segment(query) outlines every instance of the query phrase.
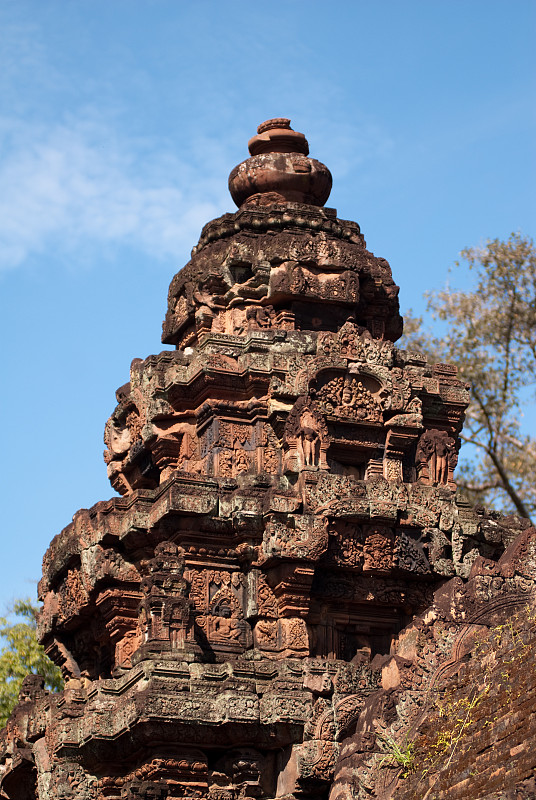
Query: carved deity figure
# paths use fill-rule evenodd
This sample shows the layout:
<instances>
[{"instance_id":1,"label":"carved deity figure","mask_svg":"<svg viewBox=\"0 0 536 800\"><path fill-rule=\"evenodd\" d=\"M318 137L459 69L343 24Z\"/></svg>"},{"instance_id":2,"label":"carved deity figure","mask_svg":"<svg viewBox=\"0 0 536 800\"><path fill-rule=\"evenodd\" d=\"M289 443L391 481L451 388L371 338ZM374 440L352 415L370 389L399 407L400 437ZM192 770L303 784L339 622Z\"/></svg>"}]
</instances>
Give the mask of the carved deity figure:
<instances>
[{"instance_id":1,"label":"carved deity figure","mask_svg":"<svg viewBox=\"0 0 536 800\"><path fill-rule=\"evenodd\" d=\"M240 636L241 632L240 627L235 623L237 622L232 616L232 612L229 606L221 606L218 611L217 615L214 615L212 623L212 632L214 636L220 639L229 639L236 641Z\"/></svg>"},{"instance_id":2,"label":"carved deity figure","mask_svg":"<svg viewBox=\"0 0 536 800\"><path fill-rule=\"evenodd\" d=\"M429 480L432 486L447 485L448 481L449 465L449 460L455 452L455 443L453 438L445 431L432 429L425 432L421 437L417 450L417 460L426 462L428 466Z\"/></svg>"},{"instance_id":3,"label":"carved deity figure","mask_svg":"<svg viewBox=\"0 0 536 800\"><path fill-rule=\"evenodd\" d=\"M249 327L252 328L267 329L272 327L273 322L275 315L274 307L270 305L268 306L249 306L246 310L246 317Z\"/></svg>"},{"instance_id":4,"label":"carved deity figure","mask_svg":"<svg viewBox=\"0 0 536 800\"><path fill-rule=\"evenodd\" d=\"M244 450L239 449L235 451L235 466L237 474L245 472L249 469L249 461L247 456Z\"/></svg>"},{"instance_id":5,"label":"carved deity figure","mask_svg":"<svg viewBox=\"0 0 536 800\"><path fill-rule=\"evenodd\" d=\"M307 288L307 281L304 273L300 266L296 266L292 272L291 287L291 291L297 294L301 294L305 292Z\"/></svg>"},{"instance_id":6,"label":"carved deity figure","mask_svg":"<svg viewBox=\"0 0 536 800\"><path fill-rule=\"evenodd\" d=\"M285 453L285 464L292 470L298 472L304 469L313 467L323 469L327 469L326 452L330 443L330 438L325 420L309 396L301 396L296 402L287 419L283 440L283 446Z\"/></svg>"},{"instance_id":7,"label":"carved deity figure","mask_svg":"<svg viewBox=\"0 0 536 800\"><path fill-rule=\"evenodd\" d=\"M347 275L346 284L346 299L354 303L358 301L359 293L359 282L357 277L351 273Z\"/></svg>"},{"instance_id":8,"label":"carved deity figure","mask_svg":"<svg viewBox=\"0 0 536 800\"><path fill-rule=\"evenodd\" d=\"M338 335L338 339L340 351L342 356L352 355L355 348L355 344L356 330L352 320L348 320L341 328Z\"/></svg>"},{"instance_id":9,"label":"carved deity figure","mask_svg":"<svg viewBox=\"0 0 536 800\"><path fill-rule=\"evenodd\" d=\"M336 414L349 418L363 420L380 421L382 413L381 403L363 383L356 377L345 377L341 375L337 375L321 385L316 391L316 400L322 410L329 414ZM381 399L381 390L377 396Z\"/></svg>"},{"instance_id":10,"label":"carved deity figure","mask_svg":"<svg viewBox=\"0 0 536 800\"><path fill-rule=\"evenodd\" d=\"M226 449L222 449L219 453L218 465L219 469L219 475L223 477L231 477L233 470L233 460L232 451Z\"/></svg>"},{"instance_id":11,"label":"carved deity figure","mask_svg":"<svg viewBox=\"0 0 536 800\"><path fill-rule=\"evenodd\" d=\"M271 449L265 449L263 456L263 468L266 473L271 474L276 474L279 470L279 458L278 451Z\"/></svg>"},{"instance_id":12,"label":"carved deity figure","mask_svg":"<svg viewBox=\"0 0 536 800\"><path fill-rule=\"evenodd\" d=\"M422 400L418 397L414 397L406 406L403 413L410 414L414 414L422 417Z\"/></svg>"},{"instance_id":13,"label":"carved deity figure","mask_svg":"<svg viewBox=\"0 0 536 800\"><path fill-rule=\"evenodd\" d=\"M300 417L300 421L299 440L302 452L303 464L307 466L318 466L319 461L320 439L316 420L310 411L306 410Z\"/></svg>"},{"instance_id":14,"label":"carved deity figure","mask_svg":"<svg viewBox=\"0 0 536 800\"><path fill-rule=\"evenodd\" d=\"M271 646L269 645L275 646L277 642L278 623L276 620L260 619L257 623L255 630L256 637L258 644L262 647Z\"/></svg>"},{"instance_id":15,"label":"carved deity figure","mask_svg":"<svg viewBox=\"0 0 536 800\"><path fill-rule=\"evenodd\" d=\"M451 450L450 443L448 437L437 440L435 448L435 451L432 455L429 463L432 481L438 484L446 484L448 480L448 456Z\"/></svg>"},{"instance_id":16,"label":"carved deity figure","mask_svg":"<svg viewBox=\"0 0 536 800\"><path fill-rule=\"evenodd\" d=\"M44 688L45 680L43 676L35 674L29 674L23 679L19 693L18 701L21 702L28 700L33 701L45 692Z\"/></svg>"},{"instance_id":17,"label":"carved deity figure","mask_svg":"<svg viewBox=\"0 0 536 800\"><path fill-rule=\"evenodd\" d=\"M345 381L342 391L341 398L341 407L345 408L350 406L351 407L353 403L353 394L352 389L348 381Z\"/></svg>"}]
</instances>

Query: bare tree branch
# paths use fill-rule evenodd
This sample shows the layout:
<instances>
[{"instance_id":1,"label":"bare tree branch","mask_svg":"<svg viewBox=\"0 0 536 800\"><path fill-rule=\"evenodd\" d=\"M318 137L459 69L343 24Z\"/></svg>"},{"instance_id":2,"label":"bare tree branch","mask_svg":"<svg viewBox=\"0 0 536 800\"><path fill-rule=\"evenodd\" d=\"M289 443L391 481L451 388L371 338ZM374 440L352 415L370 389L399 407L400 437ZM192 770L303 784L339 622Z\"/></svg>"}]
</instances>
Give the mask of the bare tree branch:
<instances>
[{"instance_id":1,"label":"bare tree branch","mask_svg":"<svg viewBox=\"0 0 536 800\"><path fill-rule=\"evenodd\" d=\"M433 319L447 322L452 328L446 336L438 338L418 328L417 320L413 319L413 330L404 346L412 349L411 339L418 343L418 349L440 360L457 364L461 378L471 383L472 400L466 413L465 432L461 432L462 448L460 455L461 486L479 502L499 504L529 518L536 515L536 440L523 426L524 408L528 406L527 388L536 386L536 249L532 240L516 232L504 241L490 240L485 247L464 250L461 255L473 270L476 279L472 291L453 291L448 287L442 291L428 294L428 307Z\"/></svg>"}]
</instances>

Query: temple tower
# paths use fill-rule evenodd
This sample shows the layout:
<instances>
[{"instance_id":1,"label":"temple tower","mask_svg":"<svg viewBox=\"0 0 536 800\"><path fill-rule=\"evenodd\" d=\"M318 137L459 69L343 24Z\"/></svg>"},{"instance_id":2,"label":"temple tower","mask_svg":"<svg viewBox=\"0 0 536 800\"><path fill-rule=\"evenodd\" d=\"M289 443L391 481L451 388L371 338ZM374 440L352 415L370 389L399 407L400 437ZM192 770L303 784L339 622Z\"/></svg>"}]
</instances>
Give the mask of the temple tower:
<instances>
[{"instance_id":1,"label":"temple tower","mask_svg":"<svg viewBox=\"0 0 536 800\"><path fill-rule=\"evenodd\" d=\"M117 390L117 405L105 427L105 459L111 484L119 495L80 512L52 542L43 560L39 636L49 655L64 670L66 689L57 696L44 691L38 679L30 680L5 732L0 787L9 800L124 800L328 798L341 746L355 733L361 712L402 662L396 652L402 631L424 615L447 580L466 581L477 556L497 561L513 534L498 521L491 537L486 518L456 499L454 473L468 391L449 364L429 364L421 354L396 349L402 330L397 291L388 262L368 251L358 224L338 218L335 210L325 206L332 185L329 168L309 156L308 141L283 118L264 122L249 143L250 157L232 170L228 185L238 210L206 224L189 263L171 280L162 341L177 348L131 362L130 382ZM462 625L454 622L446 635L451 646Z\"/></svg>"}]
</instances>

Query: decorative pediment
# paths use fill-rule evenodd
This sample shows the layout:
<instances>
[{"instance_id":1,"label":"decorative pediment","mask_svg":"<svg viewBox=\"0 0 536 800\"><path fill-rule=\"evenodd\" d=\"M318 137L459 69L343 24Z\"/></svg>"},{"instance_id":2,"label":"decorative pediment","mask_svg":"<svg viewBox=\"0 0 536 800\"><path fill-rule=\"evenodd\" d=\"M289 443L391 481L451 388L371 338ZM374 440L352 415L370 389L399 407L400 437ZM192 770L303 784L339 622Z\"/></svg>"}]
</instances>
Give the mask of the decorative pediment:
<instances>
[{"instance_id":1,"label":"decorative pediment","mask_svg":"<svg viewBox=\"0 0 536 800\"><path fill-rule=\"evenodd\" d=\"M312 391L317 408L324 414L334 417L360 422L382 423L383 413L381 401L381 385L367 375L346 373L333 371L325 371L315 380L315 386Z\"/></svg>"}]
</instances>

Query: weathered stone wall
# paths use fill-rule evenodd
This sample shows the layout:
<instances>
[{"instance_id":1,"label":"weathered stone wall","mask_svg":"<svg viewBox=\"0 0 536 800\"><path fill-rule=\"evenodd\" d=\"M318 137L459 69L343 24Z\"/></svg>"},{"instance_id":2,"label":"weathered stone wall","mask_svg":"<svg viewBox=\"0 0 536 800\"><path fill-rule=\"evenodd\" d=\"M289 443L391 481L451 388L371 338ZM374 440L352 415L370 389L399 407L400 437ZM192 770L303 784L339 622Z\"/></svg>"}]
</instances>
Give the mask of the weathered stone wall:
<instances>
[{"instance_id":1,"label":"weathered stone wall","mask_svg":"<svg viewBox=\"0 0 536 800\"><path fill-rule=\"evenodd\" d=\"M536 797L534 744L536 737L536 609L527 606L491 629L474 647L449 684L438 693L431 710L415 737L409 775L401 781L393 795L393 800L412 800L425 797L435 800L523 800Z\"/></svg>"},{"instance_id":2,"label":"weathered stone wall","mask_svg":"<svg viewBox=\"0 0 536 800\"><path fill-rule=\"evenodd\" d=\"M369 695L352 734L342 743L329 800L380 798L384 800L462 800L533 799L536 758L532 745L536 728L536 633L536 596L532 585L536 566L536 529L528 529L508 548L497 563L478 557L466 583L455 577L437 590L431 607L401 631L389 657L376 657L370 665L381 671L381 689Z\"/></svg>"}]
</instances>

